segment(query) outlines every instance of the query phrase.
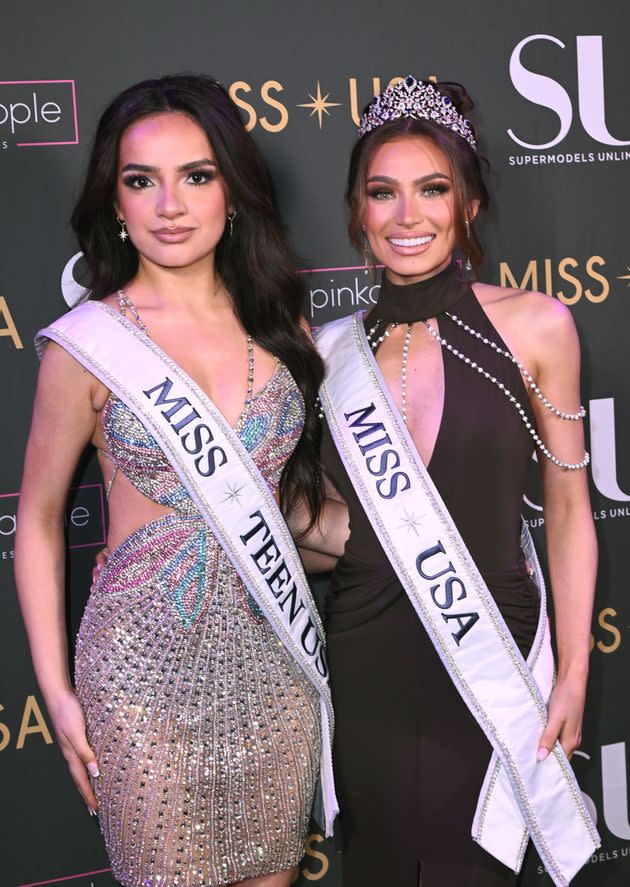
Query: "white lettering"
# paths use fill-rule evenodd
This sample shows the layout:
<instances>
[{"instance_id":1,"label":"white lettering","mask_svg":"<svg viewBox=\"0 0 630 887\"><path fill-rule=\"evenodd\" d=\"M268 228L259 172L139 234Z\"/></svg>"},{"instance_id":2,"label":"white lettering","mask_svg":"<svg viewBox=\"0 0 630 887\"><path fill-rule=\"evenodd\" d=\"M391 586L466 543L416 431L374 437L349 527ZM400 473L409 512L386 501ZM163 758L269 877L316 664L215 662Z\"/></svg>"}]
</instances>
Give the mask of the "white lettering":
<instances>
[{"instance_id":1,"label":"white lettering","mask_svg":"<svg viewBox=\"0 0 630 887\"><path fill-rule=\"evenodd\" d=\"M579 107L580 117L585 130L591 137L603 144L621 146L630 144L630 140L622 141L615 138L609 133L605 121L605 101L602 36L577 36L578 83Z\"/></svg>"},{"instance_id":2,"label":"white lettering","mask_svg":"<svg viewBox=\"0 0 630 887\"><path fill-rule=\"evenodd\" d=\"M550 77L535 73L525 68L521 61L521 53L524 47L535 40L546 40L554 43L564 50L565 46L558 38L548 35L540 34L524 38L515 48L511 56L509 69L512 82L519 93L528 100L536 104L549 108L558 116L560 123L559 131L555 138L548 142L539 144L529 143L519 138L512 129L508 129L508 133L513 140L522 147L533 149L540 149L553 147L561 141L567 134L571 125L573 114L570 97L564 88Z\"/></svg>"}]
</instances>

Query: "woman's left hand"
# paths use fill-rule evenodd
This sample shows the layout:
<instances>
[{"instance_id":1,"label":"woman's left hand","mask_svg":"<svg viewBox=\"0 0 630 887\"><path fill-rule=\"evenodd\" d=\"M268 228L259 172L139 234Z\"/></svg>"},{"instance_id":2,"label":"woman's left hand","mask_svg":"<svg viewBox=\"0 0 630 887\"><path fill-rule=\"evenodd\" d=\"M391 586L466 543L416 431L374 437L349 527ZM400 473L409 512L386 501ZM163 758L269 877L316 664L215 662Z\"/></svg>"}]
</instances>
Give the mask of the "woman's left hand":
<instances>
[{"instance_id":1,"label":"woman's left hand","mask_svg":"<svg viewBox=\"0 0 630 887\"><path fill-rule=\"evenodd\" d=\"M569 760L575 750L581 744L581 733L585 699L586 681L581 679L562 678L558 681L551 694L548 706L548 722L540 740L537 755L539 761L543 761L551 752L558 739Z\"/></svg>"}]
</instances>

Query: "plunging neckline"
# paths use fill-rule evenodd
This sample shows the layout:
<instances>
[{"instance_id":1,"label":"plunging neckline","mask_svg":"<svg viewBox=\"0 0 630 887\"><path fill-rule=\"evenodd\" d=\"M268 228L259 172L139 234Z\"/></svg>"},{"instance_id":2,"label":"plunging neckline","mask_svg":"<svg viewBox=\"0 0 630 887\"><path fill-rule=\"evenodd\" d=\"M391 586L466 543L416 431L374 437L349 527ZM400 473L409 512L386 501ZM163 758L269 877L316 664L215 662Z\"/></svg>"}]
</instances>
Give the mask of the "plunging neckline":
<instances>
[{"instance_id":1,"label":"plunging neckline","mask_svg":"<svg viewBox=\"0 0 630 887\"><path fill-rule=\"evenodd\" d=\"M400 409L378 363L377 357L378 349L375 353L367 342L365 324L367 319L368 327L374 320L374 313L381 300L369 313L365 311L356 312L361 316L361 332L365 340L365 346L377 370L377 379L406 432L415 451L429 474L447 427L453 424L452 407L448 404L456 399L448 394L453 384L452 375L456 366L449 360L445 360L444 348L440 345L440 351L444 388L442 405L439 423L430 456L424 463L411 431L404 422ZM469 282L460 278L458 282L462 284L460 295L456 298L451 290L445 299L453 308L460 301L466 298L471 298L491 329L494 343L508 353L512 352L492 322ZM417 303L409 299L410 294L415 300L419 288L424 288L425 283L435 285L436 278L448 277L448 273L453 271L454 267L450 266L432 279L417 284L397 285L388 284L388 292L393 285L395 297L399 297L397 311L402 304L403 318L407 305L413 306ZM529 392L519 371L519 399L530 413L533 420ZM433 298L430 307L437 312L435 319L440 325L450 307L446 307L439 311L439 299ZM418 321L407 320L385 321L400 323L419 322L422 315L427 312L418 311ZM438 331L448 342L450 333L438 327ZM388 315L384 311L380 316Z\"/></svg>"},{"instance_id":2,"label":"plunging neckline","mask_svg":"<svg viewBox=\"0 0 630 887\"><path fill-rule=\"evenodd\" d=\"M183 376L185 381L198 391L202 398L208 401L216 410L233 433L237 433L246 417L247 408L252 402L263 394L276 378L284 364L274 355L275 367L269 379L257 390L253 391L250 398L246 398L242 408L234 424L230 423L225 415L218 405L199 383L152 338L146 331L141 328L122 312L101 301L96 301L95 304L114 315L118 319L124 323L130 325L136 335L147 340L149 346L157 352L166 362L176 367L178 372ZM120 400L111 390L106 402L113 396Z\"/></svg>"},{"instance_id":3,"label":"plunging neckline","mask_svg":"<svg viewBox=\"0 0 630 887\"><path fill-rule=\"evenodd\" d=\"M362 338L362 346L375 374L377 382L388 402L401 427L408 436L418 458L425 468L429 472L445 423L445 418L447 407L447 372L446 363L441 347L440 354L444 383L444 393L439 424L429 459L425 462L420 453L410 429L404 421L400 407L399 407L378 363L377 354L373 351L367 338L365 329L366 311L359 311L359 332Z\"/></svg>"},{"instance_id":4,"label":"plunging neckline","mask_svg":"<svg viewBox=\"0 0 630 887\"><path fill-rule=\"evenodd\" d=\"M455 308L470 289L470 283L463 275L459 267L455 262L451 262L446 268L429 278L409 284L398 284L391 282L384 271L382 277L379 299L367 318L368 326L412 324L434 318L440 323L440 315ZM437 429L429 457L424 465L429 470L444 428L447 405L447 363L444 359L443 350L440 346L440 355L443 384L443 397ZM378 364L377 351L372 353L380 374L381 381L390 395L398 415L401 412ZM421 458L418 447L410 429L404 424L419 458ZM363 329L365 333L366 316L364 312L363 319Z\"/></svg>"}]
</instances>

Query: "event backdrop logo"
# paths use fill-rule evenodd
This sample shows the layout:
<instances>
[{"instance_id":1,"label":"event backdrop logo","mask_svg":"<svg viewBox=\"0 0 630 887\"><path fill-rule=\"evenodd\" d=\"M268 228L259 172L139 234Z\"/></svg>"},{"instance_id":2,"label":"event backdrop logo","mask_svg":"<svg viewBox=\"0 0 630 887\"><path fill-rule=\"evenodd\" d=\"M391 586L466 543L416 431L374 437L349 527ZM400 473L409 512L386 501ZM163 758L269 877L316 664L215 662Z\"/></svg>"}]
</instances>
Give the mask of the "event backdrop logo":
<instances>
[{"instance_id":1,"label":"event backdrop logo","mask_svg":"<svg viewBox=\"0 0 630 887\"><path fill-rule=\"evenodd\" d=\"M85 484L72 489L66 509L64 521L68 548L74 549L103 546L106 541L105 518L105 506L102 483ZM13 550L15 534L17 526L17 513L19 493L0 494L0 561L13 561Z\"/></svg>"},{"instance_id":2,"label":"event backdrop logo","mask_svg":"<svg viewBox=\"0 0 630 887\"><path fill-rule=\"evenodd\" d=\"M541 165L616 161L630 159L630 150L616 150L630 145L630 139L619 138L610 132L606 120L606 98L602 35L576 36L577 68L577 113L584 133L598 145L598 150L592 150L589 142L587 151L510 156L508 160L510 165ZM551 138L538 142L517 126L508 128L507 132L511 140L522 148L537 152L548 151L560 145L568 135L575 117L574 105L565 85L542 73L528 69L522 59L523 50L535 41L548 41L566 51L565 43L553 35L537 34L526 37L517 44L510 57L509 70L512 84L519 94L528 101L552 111L558 118L557 130ZM624 134L630 137L630 119Z\"/></svg>"},{"instance_id":3,"label":"event backdrop logo","mask_svg":"<svg viewBox=\"0 0 630 887\"><path fill-rule=\"evenodd\" d=\"M606 267L606 259L598 255L593 255L580 260L574 257L550 258L526 258L517 264L512 260L499 262L499 284L503 286L544 292L548 295L556 297L566 305L575 305L583 297L590 302L597 304L604 301L610 293L609 271ZM613 275L618 279L625 280L630 279L629 275Z\"/></svg>"},{"instance_id":4,"label":"event backdrop logo","mask_svg":"<svg viewBox=\"0 0 630 887\"><path fill-rule=\"evenodd\" d=\"M590 471L594 487L604 500L609 500L613 505L602 502L603 507L596 507L593 512L594 520L599 521L611 519L626 519L630 517L630 494L621 487L618 472L619 461L617 457L618 443L615 415L615 403L612 397L592 398L587 404L588 428L590 435L590 452L591 458ZM524 499L526 505L535 512L543 513L543 507L540 503L540 491L532 492L528 489ZM540 516L526 520L530 527L540 527L544 525L544 517ZM621 444L619 451L623 449Z\"/></svg>"},{"instance_id":5,"label":"event backdrop logo","mask_svg":"<svg viewBox=\"0 0 630 887\"><path fill-rule=\"evenodd\" d=\"M0 143L4 147L11 145L22 148L27 147L46 147L64 145L76 145L79 141L75 80L47 80L45 81L0 81Z\"/></svg>"}]
</instances>

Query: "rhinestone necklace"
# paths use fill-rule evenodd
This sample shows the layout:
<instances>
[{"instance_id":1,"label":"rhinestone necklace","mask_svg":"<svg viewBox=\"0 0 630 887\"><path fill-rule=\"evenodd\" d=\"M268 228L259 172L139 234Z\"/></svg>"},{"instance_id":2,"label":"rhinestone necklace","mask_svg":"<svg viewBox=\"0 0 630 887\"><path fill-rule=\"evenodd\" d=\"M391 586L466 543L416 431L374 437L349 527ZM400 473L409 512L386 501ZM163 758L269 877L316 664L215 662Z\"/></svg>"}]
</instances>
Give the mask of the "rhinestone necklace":
<instances>
[{"instance_id":1,"label":"rhinestone necklace","mask_svg":"<svg viewBox=\"0 0 630 887\"><path fill-rule=\"evenodd\" d=\"M144 334L148 335L148 330L146 325L140 316L138 311L134 303L123 290L118 290L117 294L120 311L124 316L128 312L138 327ZM247 390L244 408L241 417L253 398L254 375L254 356L253 339L251 335L247 334L248 367Z\"/></svg>"},{"instance_id":2,"label":"rhinestone necklace","mask_svg":"<svg viewBox=\"0 0 630 887\"><path fill-rule=\"evenodd\" d=\"M428 321L423 322L434 339L453 354L499 388L514 406L539 450L553 463L563 470L576 470L586 467L590 461L590 456L586 451L582 461L578 463L569 463L554 456L545 445L527 416L521 404L508 388L478 364L455 348L434 329ZM582 405L578 414L566 413L555 408L544 396L528 371L515 357L486 338L455 316L444 312L455 322L471 335L477 338L500 355L515 364L523 374L543 405L559 418L575 422L585 417L586 411ZM407 376L408 354L413 323L408 323L402 353L401 388L401 411L403 420L407 426ZM379 345L399 324L395 323L385 328L381 335L377 335L380 322L380 318L367 334L367 340L375 355Z\"/></svg>"}]
</instances>

